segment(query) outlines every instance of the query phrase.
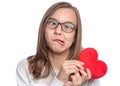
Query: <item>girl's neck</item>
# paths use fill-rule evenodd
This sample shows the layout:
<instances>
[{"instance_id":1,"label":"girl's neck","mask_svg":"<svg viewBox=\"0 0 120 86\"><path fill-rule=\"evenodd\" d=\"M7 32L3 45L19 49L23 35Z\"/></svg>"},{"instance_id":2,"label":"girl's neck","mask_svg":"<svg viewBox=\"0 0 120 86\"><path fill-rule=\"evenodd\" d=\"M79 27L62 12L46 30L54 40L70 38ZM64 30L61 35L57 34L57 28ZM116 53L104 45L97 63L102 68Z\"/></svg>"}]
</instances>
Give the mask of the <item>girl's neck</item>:
<instances>
[{"instance_id":1,"label":"girl's neck","mask_svg":"<svg viewBox=\"0 0 120 86\"><path fill-rule=\"evenodd\" d=\"M49 56L51 63L52 66L54 70L60 70L61 68L61 66L66 59L68 58L69 54L68 52L59 54L57 54L49 52L48 56Z\"/></svg>"}]
</instances>

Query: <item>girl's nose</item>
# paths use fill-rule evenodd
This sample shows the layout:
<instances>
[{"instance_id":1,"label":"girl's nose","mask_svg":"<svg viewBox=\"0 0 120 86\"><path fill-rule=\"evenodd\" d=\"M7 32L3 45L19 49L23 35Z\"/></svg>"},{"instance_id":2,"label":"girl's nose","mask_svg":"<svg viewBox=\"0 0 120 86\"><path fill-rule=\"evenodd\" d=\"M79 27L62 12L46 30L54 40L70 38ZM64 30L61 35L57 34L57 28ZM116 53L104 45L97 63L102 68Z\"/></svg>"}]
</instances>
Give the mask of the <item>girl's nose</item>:
<instances>
[{"instance_id":1,"label":"girl's nose","mask_svg":"<svg viewBox=\"0 0 120 86\"><path fill-rule=\"evenodd\" d=\"M59 24L57 28L56 26L55 33L55 34L60 35L61 35L62 31L62 28L60 24Z\"/></svg>"}]
</instances>

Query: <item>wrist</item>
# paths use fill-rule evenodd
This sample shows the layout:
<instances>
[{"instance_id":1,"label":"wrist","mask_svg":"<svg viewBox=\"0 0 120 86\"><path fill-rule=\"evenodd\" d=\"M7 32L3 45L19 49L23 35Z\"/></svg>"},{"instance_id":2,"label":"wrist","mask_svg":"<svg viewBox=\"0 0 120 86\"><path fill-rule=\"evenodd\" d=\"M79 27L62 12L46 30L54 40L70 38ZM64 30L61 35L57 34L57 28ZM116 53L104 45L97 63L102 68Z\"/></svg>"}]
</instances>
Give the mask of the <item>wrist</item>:
<instances>
[{"instance_id":1,"label":"wrist","mask_svg":"<svg viewBox=\"0 0 120 86\"><path fill-rule=\"evenodd\" d=\"M63 76L58 75L56 78L64 83L67 81L67 78Z\"/></svg>"}]
</instances>

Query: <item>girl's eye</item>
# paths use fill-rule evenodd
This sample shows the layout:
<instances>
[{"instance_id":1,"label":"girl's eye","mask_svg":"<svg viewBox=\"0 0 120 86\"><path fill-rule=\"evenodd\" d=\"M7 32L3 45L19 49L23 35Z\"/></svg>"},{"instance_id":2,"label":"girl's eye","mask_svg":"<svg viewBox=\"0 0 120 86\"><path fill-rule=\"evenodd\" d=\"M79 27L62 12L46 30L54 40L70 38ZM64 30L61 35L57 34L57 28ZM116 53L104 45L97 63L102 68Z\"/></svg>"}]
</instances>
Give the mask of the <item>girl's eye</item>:
<instances>
[{"instance_id":1,"label":"girl's eye","mask_svg":"<svg viewBox=\"0 0 120 86\"><path fill-rule=\"evenodd\" d=\"M69 23L67 23L63 26L67 29L73 29L74 27L75 26Z\"/></svg>"},{"instance_id":2,"label":"girl's eye","mask_svg":"<svg viewBox=\"0 0 120 86\"><path fill-rule=\"evenodd\" d=\"M57 22L52 20L51 19L48 23L48 25L57 25Z\"/></svg>"},{"instance_id":3,"label":"girl's eye","mask_svg":"<svg viewBox=\"0 0 120 86\"><path fill-rule=\"evenodd\" d=\"M48 27L54 29L58 26L58 22L54 20L52 20L52 19L48 21L47 26Z\"/></svg>"}]
</instances>

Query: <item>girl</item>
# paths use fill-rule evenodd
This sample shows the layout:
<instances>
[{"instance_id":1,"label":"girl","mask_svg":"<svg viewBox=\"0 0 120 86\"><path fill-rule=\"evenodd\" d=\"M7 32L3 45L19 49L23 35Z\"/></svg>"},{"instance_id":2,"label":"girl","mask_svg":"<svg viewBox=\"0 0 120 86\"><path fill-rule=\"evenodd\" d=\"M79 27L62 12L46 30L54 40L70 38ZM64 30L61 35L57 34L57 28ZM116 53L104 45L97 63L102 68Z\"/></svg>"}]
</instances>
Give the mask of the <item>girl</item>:
<instances>
[{"instance_id":1,"label":"girl","mask_svg":"<svg viewBox=\"0 0 120 86\"><path fill-rule=\"evenodd\" d=\"M92 80L91 78L91 74L89 69L86 69L86 71L84 71L84 66L83 68L84 63L77 60L77 58L79 54L82 49L81 42L82 34L81 21L79 13L76 7L73 7L70 3L66 2L59 2L54 4L46 11L46 12L44 15L40 24L39 30L38 37L37 49L35 55L29 57L20 61L17 66L16 72L17 80L17 85L20 86L99 86L99 81L97 80Z\"/></svg>"}]
</instances>

